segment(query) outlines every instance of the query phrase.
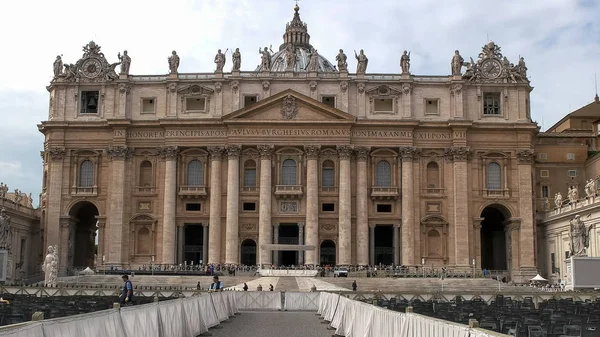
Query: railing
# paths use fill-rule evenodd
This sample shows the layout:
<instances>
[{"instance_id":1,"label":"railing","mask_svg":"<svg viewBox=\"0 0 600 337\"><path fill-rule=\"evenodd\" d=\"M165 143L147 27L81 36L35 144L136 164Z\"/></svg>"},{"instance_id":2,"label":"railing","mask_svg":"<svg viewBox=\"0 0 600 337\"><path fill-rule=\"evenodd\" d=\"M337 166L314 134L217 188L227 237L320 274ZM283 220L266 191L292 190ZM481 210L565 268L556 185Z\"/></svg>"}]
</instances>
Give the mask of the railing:
<instances>
[{"instance_id":1,"label":"railing","mask_svg":"<svg viewBox=\"0 0 600 337\"><path fill-rule=\"evenodd\" d=\"M394 199L398 197L399 195L399 188L397 187L372 187L371 190L371 196L372 198L381 199Z\"/></svg>"},{"instance_id":2,"label":"railing","mask_svg":"<svg viewBox=\"0 0 600 337\"><path fill-rule=\"evenodd\" d=\"M484 197L491 197L496 198L500 197L505 198L509 198L510 196L510 191L507 189L483 189L482 193Z\"/></svg>"},{"instance_id":3,"label":"railing","mask_svg":"<svg viewBox=\"0 0 600 337\"><path fill-rule=\"evenodd\" d=\"M152 186L135 186L134 189L134 193L137 194L148 195L157 193L156 192L156 188Z\"/></svg>"},{"instance_id":4,"label":"railing","mask_svg":"<svg viewBox=\"0 0 600 337\"><path fill-rule=\"evenodd\" d=\"M320 187L319 190L320 192L325 193L337 193L338 191L338 187Z\"/></svg>"},{"instance_id":5,"label":"railing","mask_svg":"<svg viewBox=\"0 0 600 337\"><path fill-rule=\"evenodd\" d=\"M277 196L288 197L299 197L303 195L302 185L276 185L275 191L275 195Z\"/></svg>"},{"instance_id":6,"label":"railing","mask_svg":"<svg viewBox=\"0 0 600 337\"><path fill-rule=\"evenodd\" d=\"M426 195L445 195L445 189L443 188L426 188L424 189L423 190L423 194Z\"/></svg>"},{"instance_id":7,"label":"railing","mask_svg":"<svg viewBox=\"0 0 600 337\"><path fill-rule=\"evenodd\" d=\"M206 186L200 186L184 185L179 187L179 195L181 196L198 197L203 197L207 195L207 190Z\"/></svg>"},{"instance_id":8,"label":"railing","mask_svg":"<svg viewBox=\"0 0 600 337\"><path fill-rule=\"evenodd\" d=\"M248 193L254 193L259 191L259 187L253 186L252 187L248 186L245 186L240 188L241 192Z\"/></svg>"},{"instance_id":9,"label":"railing","mask_svg":"<svg viewBox=\"0 0 600 337\"><path fill-rule=\"evenodd\" d=\"M73 187L70 194L79 196L81 195L90 196L96 196L97 194L97 186L92 186L94 187Z\"/></svg>"}]
</instances>

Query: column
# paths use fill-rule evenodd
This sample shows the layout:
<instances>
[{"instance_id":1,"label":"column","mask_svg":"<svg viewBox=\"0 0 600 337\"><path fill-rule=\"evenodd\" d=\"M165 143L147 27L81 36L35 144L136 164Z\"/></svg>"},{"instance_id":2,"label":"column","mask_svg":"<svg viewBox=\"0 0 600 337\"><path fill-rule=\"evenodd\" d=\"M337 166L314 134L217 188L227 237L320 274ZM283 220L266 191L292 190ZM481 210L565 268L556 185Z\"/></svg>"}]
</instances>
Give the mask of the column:
<instances>
[{"instance_id":1,"label":"column","mask_svg":"<svg viewBox=\"0 0 600 337\"><path fill-rule=\"evenodd\" d=\"M274 244L278 244L279 228L279 223L271 225L273 226L273 242ZM279 262L278 263L279 251L277 250L273 251L272 250L273 260L273 264L277 266L278 266ZM260 236L259 234L259 238L260 240Z\"/></svg>"},{"instance_id":2,"label":"column","mask_svg":"<svg viewBox=\"0 0 600 337\"><path fill-rule=\"evenodd\" d=\"M520 257L522 253L520 255L520 243L521 221L517 219L512 219L504 222L504 226L506 245L507 268L510 273L514 281L518 271L521 264ZM533 271L535 274L536 270L534 266Z\"/></svg>"},{"instance_id":3,"label":"column","mask_svg":"<svg viewBox=\"0 0 600 337\"><path fill-rule=\"evenodd\" d=\"M368 212L368 188L367 159L369 154L370 148L364 147L358 147L355 152L357 159L357 180L356 203L357 220L356 225L357 264L363 266L370 264L369 253L369 241Z\"/></svg>"},{"instance_id":4,"label":"column","mask_svg":"<svg viewBox=\"0 0 600 337\"><path fill-rule=\"evenodd\" d=\"M96 216L98 232L98 246L97 257L96 262L101 265L96 266L97 268L101 267L104 268L103 264L102 266L103 258L105 255L105 231L106 217L102 216Z\"/></svg>"},{"instance_id":5,"label":"column","mask_svg":"<svg viewBox=\"0 0 600 337\"><path fill-rule=\"evenodd\" d=\"M203 228L203 236L202 257L202 262L200 263L207 264L209 240L209 225L208 223L204 223L202 224Z\"/></svg>"},{"instance_id":6,"label":"column","mask_svg":"<svg viewBox=\"0 0 600 337\"><path fill-rule=\"evenodd\" d=\"M299 233L299 245L304 245L304 230L305 224L304 222L300 222L298 223ZM300 266L304 265L304 250L302 250L298 252L298 265Z\"/></svg>"},{"instance_id":7,"label":"column","mask_svg":"<svg viewBox=\"0 0 600 337\"><path fill-rule=\"evenodd\" d=\"M481 267L481 222L485 219L480 217L475 217L477 218L473 218L473 234L474 250L473 259L475 259L475 268L480 271Z\"/></svg>"},{"instance_id":8,"label":"column","mask_svg":"<svg viewBox=\"0 0 600 337\"><path fill-rule=\"evenodd\" d=\"M175 146L168 146L160 149L160 153L165 159L164 197L163 202L162 257L159 263L168 264L175 264L175 245L176 225L175 221L176 215L177 178L177 162L178 148Z\"/></svg>"},{"instance_id":9,"label":"column","mask_svg":"<svg viewBox=\"0 0 600 337\"><path fill-rule=\"evenodd\" d=\"M532 271L535 275L535 262L534 213L533 205L534 197L532 182L532 176L533 150L528 149L517 151L518 167L519 190L518 194L519 198L519 213L521 216L520 233L519 240L520 244L519 265L518 267L522 269L525 268L531 273Z\"/></svg>"},{"instance_id":10,"label":"column","mask_svg":"<svg viewBox=\"0 0 600 337\"><path fill-rule=\"evenodd\" d=\"M181 224L177 224L177 259L176 263L182 264L184 261L184 257L185 235L185 226L182 222Z\"/></svg>"},{"instance_id":11,"label":"column","mask_svg":"<svg viewBox=\"0 0 600 337\"><path fill-rule=\"evenodd\" d=\"M318 213L319 209L318 190L318 178L319 174L318 165L318 158L320 150L320 146L304 146L307 158L307 162L306 211L306 245L317 247L319 243L318 240ZM309 250L305 252L306 264L309 265L317 265L318 261L315 248L315 250Z\"/></svg>"},{"instance_id":12,"label":"column","mask_svg":"<svg viewBox=\"0 0 600 337\"><path fill-rule=\"evenodd\" d=\"M470 258L471 255L469 250L470 244L470 228L468 193L468 167L467 162L471 150L467 147L454 146L446 150L447 159L453 161L453 188L454 214L453 225L454 223L455 265L458 267L463 267L470 268L471 263Z\"/></svg>"},{"instance_id":13,"label":"column","mask_svg":"<svg viewBox=\"0 0 600 337\"><path fill-rule=\"evenodd\" d=\"M399 243L399 239L398 234L399 228L401 228L400 224L394 224L393 227L393 247L394 251L393 262L396 267L400 264L399 255L399 249L400 251Z\"/></svg>"},{"instance_id":14,"label":"column","mask_svg":"<svg viewBox=\"0 0 600 337\"><path fill-rule=\"evenodd\" d=\"M60 229L59 239L60 241L58 245L59 255L59 276L66 276L67 267L74 265L72 260L74 244L73 235L74 237L75 226L77 219L73 218L70 216L60 216Z\"/></svg>"},{"instance_id":15,"label":"column","mask_svg":"<svg viewBox=\"0 0 600 337\"><path fill-rule=\"evenodd\" d=\"M121 266L130 262L128 254L129 250L129 235L127 222L124 218L125 188L125 181L126 159L133 155L133 149L122 146L114 146L107 149L108 158L111 160L110 165L111 169L108 193L108 206L107 219L109 234L108 245L108 263L114 266Z\"/></svg>"},{"instance_id":16,"label":"column","mask_svg":"<svg viewBox=\"0 0 600 337\"><path fill-rule=\"evenodd\" d=\"M338 241L339 249L339 255L337 264L343 266L351 264L351 251L352 247L351 242L352 238L351 225L351 182L350 161L353 149L351 145L343 145L337 146L340 162L339 203L339 224L338 233L339 237Z\"/></svg>"},{"instance_id":17,"label":"column","mask_svg":"<svg viewBox=\"0 0 600 337\"><path fill-rule=\"evenodd\" d=\"M47 188L48 192L47 201L47 211L45 219L45 229L44 233L46 241L46 246L56 246L61 242L60 235L60 217L62 213L62 206L61 204L62 196L63 174L64 168L63 161L67 151L63 148L48 148L46 156L46 160L50 160L49 167L49 172L47 178ZM45 251L46 247L44 247L44 253Z\"/></svg>"},{"instance_id":18,"label":"column","mask_svg":"<svg viewBox=\"0 0 600 337\"><path fill-rule=\"evenodd\" d=\"M413 173L413 160L417 152L416 147L404 147L399 149L402 157L401 169L402 181L402 194L401 198L402 206L402 264L408 266L420 264L420 260L417 264L415 259L414 244L415 235L414 212L414 196Z\"/></svg>"},{"instance_id":19,"label":"column","mask_svg":"<svg viewBox=\"0 0 600 337\"><path fill-rule=\"evenodd\" d=\"M227 195L227 207L226 230L226 252L225 263L230 264L239 264L239 177L239 155L241 150L241 146L235 145L231 145L227 147L228 162Z\"/></svg>"},{"instance_id":20,"label":"column","mask_svg":"<svg viewBox=\"0 0 600 337\"><path fill-rule=\"evenodd\" d=\"M374 224L370 224L369 227L369 265L373 266L374 264L375 266L375 229L376 225Z\"/></svg>"},{"instance_id":21,"label":"column","mask_svg":"<svg viewBox=\"0 0 600 337\"><path fill-rule=\"evenodd\" d=\"M257 148L260 154L260 180L259 203L259 243L257 248L259 256L259 264L269 265L273 264L271 251L260 249L266 244L270 244L273 237L273 229L271 221L272 191L272 165L271 163L274 146L270 145L259 145Z\"/></svg>"},{"instance_id":22,"label":"column","mask_svg":"<svg viewBox=\"0 0 600 337\"><path fill-rule=\"evenodd\" d=\"M203 256L204 264L218 264L222 262L221 257L222 230L221 227L221 213L222 203L221 166L222 154L225 148L221 147L209 147L208 150L210 154L211 165L210 172L210 198L209 223L206 225L211 227L208 231L208 251L207 255Z\"/></svg>"}]
</instances>

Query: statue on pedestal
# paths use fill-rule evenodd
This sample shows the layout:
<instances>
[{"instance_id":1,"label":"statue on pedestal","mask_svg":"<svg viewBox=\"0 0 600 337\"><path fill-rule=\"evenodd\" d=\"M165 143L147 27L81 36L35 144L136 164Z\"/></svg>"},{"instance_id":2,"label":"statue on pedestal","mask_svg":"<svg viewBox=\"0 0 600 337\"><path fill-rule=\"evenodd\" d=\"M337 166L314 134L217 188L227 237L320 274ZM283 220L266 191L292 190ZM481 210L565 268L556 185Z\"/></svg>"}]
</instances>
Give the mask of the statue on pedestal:
<instances>
[{"instance_id":1,"label":"statue on pedestal","mask_svg":"<svg viewBox=\"0 0 600 337\"><path fill-rule=\"evenodd\" d=\"M259 52L261 55L261 65L262 71L270 71L271 63L270 65L271 59L271 55L268 47L263 47L265 48L261 51L259 47Z\"/></svg>"},{"instance_id":2,"label":"statue on pedestal","mask_svg":"<svg viewBox=\"0 0 600 337\"><path fill-rule=\"evenodd\" d=\"M169 67L171 75L172 74L176 74L178 72L179 62L180 64L180 59L176 52L177 51L172 51L172 55L168 58Z\"/></svg>"},{"instance_id":3,"label":"statue on pedestal","mask_svg":"<svg viewBox=\"0 0 600 337\"><path fill-rule=\"evenodd\" d=\"M341 49L340 48L338 55L336 56L337 66L339 71L347 71L347 57L343 50Z\"/></svg>"},{"instance_id":4,"label":"statue on pedestal","mask_svg":"<svg viewBox=\"0 0 600 337\"><path fill-rule=\"evenodd\" d=\"M587 199L594 198L596 195L597 190L596 188L596 184L594 179L589 179L586 183L584 189L586 196Z\"/></svg>"},{"instance_id":5,"label":"statue on pedestal","mask_svg":"<svg viewBox=\"0 0 600 337\"><path fill-rule=\"evenodd\" d=\"M461 76L461 70L464 63L464 59L463 58L460 54L458 50L455 50L455 53L452 59L451 63L451 67L452 75L455 76Z\"/></svg>"},{"instance_id":6,"label":"statue on pedestal","mask_svg":"<svg viewBox=\"0 0 600 337\"><path fill-rule=\"evenodd\" d=\"M365 56L364 51L365 50L361 49L359 54L358 55L355 50L355 58L357 59L357 69L356 73L359 74L365 74L368 64L368 59L366 55Z\"/></svg>"},{"instance_id":7,"label":"statue on pedestal","mask_svg":"<svg viewBox=\"0 0 600 337\"><path fill-rule=\"evenodd\" d=\"M0 249L5 249L10 251L11 246L12 236L11 217L6 214L6 211L3 207L0 211Z\"/></svg>"},{"instance_id":8,"label":"statue on pedestal","mask_svg":"<svg viewBox=\"0 0 600 337\"><path fill-rule=\"evenodd\" d=\"M308 70L311 72L315 72L318 71L318 53L316 49L313 49L309 56Z\"/></svg>"},{"instance_id":9,"label":"statue on pedestal","mask_svg":"<svg viewBox=\"0 0 600 337\"><path fill-rule=\"evenodd\" d=\"M582 219L581 220L580 215L576 215L570 222L570 230L569 234L570 242L570 256L587 256L587 248L589 247L590 239L590 234L591 226L586 226Z\"/></svg>"},{"instance_id":10,"label":"statue on pedestal","mask_svg":"<svg viewBox=\"0 0 600 337\"><path fill-rule=\"evenodd\" d=\"M0 182L0 198L6 198L7 193L9 189L7 185L6 185L2 182Z\"/></svg>"},{"instance_id":11,"label":"statue on pedestal","mask_svg":"<svg viewBox=\"0 0 600 337\"><path fill-rule=\"evenodd\" d=\"M296 60L296 52L295 48L292 43L289 43L286 48L285 59L286 57L286 70L289 71L293 71L295 66Z\"/></svg>"},{"instance_id":12,"label":"statue on pedestal","mask_svg":"<svg viewBox=\"0 0 600 337\"><path fill-rule=\"evenodd\" d=\"M548 198L545 198L543 204L543 211L549 211L550 207L549 200Z\"/></svg>"},{"instance_id":13,"label":"statue on pedestal","mask_svg":"<svg viewBox=\"0 0 600 337\"><path fill-rule=\"evenodd\" d=\"M221 52L221 49L219 49L214 59L214 61L216 64L216 72L223 72L223 69L226 62L226 58L225 54ZM227 52L228 48L226 51Z\"/></svg>"},{"instance_id":14,"label":"statue on pedestal","mask_svg":"<svg viewBox=\"0 0 600 337\"><path fill-rule=\"evenodd\" d=\"M233 66L232 71L239 71L241 66L241 54L238 47L236 49L232 56L232 60Z\"/></svg>"},{"instance_id":15,"label":"statue on pedestal","mask_svg":"<svg viewBox=\"0 0 600 337\"><path fill-rule=\"evenodd\" d=\"M56 59L53 64L53 68L54 76L55 78L61 76L63 73L63 64L62 59L60 55L59 54L56 58Z\"/></svg>"},{"instance_id":16,"label":"statue on pedestal","mask_svg":"<svg viewBox=\"0 0 600 337\"><path fill-rule=\"evenodd\" d=\"M560 210L562 206L563 198L560 192L559 192L555 194L555 206L557 210Z\"/></svg>"},{"instance_id":17,"label":"statue on pedestal","mask_svg":"<svg viewBox=\"0 0 600 337\"><path fill-rule=\"evenodd\" d=\"M128 53L126 49L121 56L120 52L118 55L118 58L121 62L121 67L120 74L123 74L128 75L129 73L130 66L131 62L131 58L128 55Z\"/></svg>"},{"instance_id":18,"label":"statue on pedestal","mask_svg":"<svg viewBox=\"0 0 600 337\"><path fill-rule=\"evenodd\" d=\"M42 266L42 269L45 275L44 284L46 286L52 286L56 285L56 280L58 272L58 251L57 246L48 246L47 250L47 254L45 258L44 262Z\"/></svg>"},{"instance_id":19,"label":"statue on pedestal","mask_svg":"<svg viewBox=\"0 0 600 337\"><path fill-rule=\"evenodd\" d=\"M570 204L576 204L579 198L579 194L578 190L576 186L573 186L569 188L568 195Z\"/></svg>"},{"instance_id":20,"label":"statue on pedestal","mask_svg":"<svg viewBox=\"0 0 600 337\"><path fill-rule=\"evenodd\" d=\"M409 74L410 72L410 52L407 52L406 49L403 53L403 56L402 54L400 62L402 73L403 74Z\"/></svg>"}]
</instances>

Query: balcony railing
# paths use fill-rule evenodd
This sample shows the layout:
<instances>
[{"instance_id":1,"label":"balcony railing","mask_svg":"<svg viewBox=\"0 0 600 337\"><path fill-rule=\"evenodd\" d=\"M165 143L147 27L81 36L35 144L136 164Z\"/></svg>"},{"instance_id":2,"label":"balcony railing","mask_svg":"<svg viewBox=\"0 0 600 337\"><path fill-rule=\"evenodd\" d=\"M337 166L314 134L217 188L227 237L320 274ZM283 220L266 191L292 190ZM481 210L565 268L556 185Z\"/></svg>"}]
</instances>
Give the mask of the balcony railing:
<instances>
[{"instance_id":1,"label":"balcony railing","mask_svg":"<svg viewBox=\"0 0 600 337\"><path fill-rule=\"evenodd\" d=\"M185 197L190 197L194 198L205 197L207 196L207 190L206 186L181 185L179 189L179 195Z\"/></svg>"},{"instance_id":2,"label":"balcony railing","mask_svg":"<svg viewBox=\"0 0 600 337\"><path fill-rule=\"evenodd\" d=\"M275 195L276 197L287 198L295 198L300 197L304 194L303 193L302 185L276 185L275 191Z\"/></svg>"},{"instance_id":3,"label":"balcony railing","mask_svg":"<svg viewBox=\"0 0 600 337\"><path fill-rule=\"evenodd\" d=\"M422 193L423 193L424 196L434 196L432 197L439 196L445 196L445 189L443 188L425 188Z\"/></svg>"},{"instance_id":4,"label":"balcony railing","mask_svg":"<svg viewBox=\"0 0 600 337\"><path fill-rule=\"evenodd\" d=\"M376 199L394 199L398 198L399 194L399 188L397 187L372 187L371 190L371 198Z\"/></svg>"},{"instance_id":5,"label":"balcony railing","mask_svg":"<svg viewBox=\"0 0 600 337\"><path fill-rule=\"evenodd\" d=\"M139 195L152 195L156 194L156 188L153 186L135 186L134 189L134 194Z\"/></svg>"},{"instance_id":6,"label":"balcony railing","mask_svg":"<svg viewBox=\"0 0 600 337\"><path fill-rule=\"evenodd\" d=\"M483 193L483 197L490 198L509 198L510 194L508 189L484 189L482 195Z\"/></svg>"},{"instance_id":7,"label":"balcony railing","mask_svg":"<svg viewBox=\"0 0 600 337\"><path fill-rule=\"evenodd\" d=\"M91 187L72 187L71 191L71 195L84 196L97 196L97 186L93 186Z\"/></svg>"},{"instance_id":8,"label":"balcony railing","mask_svg":"<svg viewBox=\"0 0 600 337\"><path fill-rule=\"evenodd\" d=\"M257 193L259 191L259 187L255 186L244 186L240 188L240 189L242 193Z\"/></svg>"},{"instance_id":9,"label":"balcony railing","mask_svg":"<svg viewBox=\"0 0 600 337\"><path fill-rule=\"evenodd\" d=\"M320 187L319 190L320 192L325 193L337 193L338 191L338 187Z\"/></svg>"}]
</instances>

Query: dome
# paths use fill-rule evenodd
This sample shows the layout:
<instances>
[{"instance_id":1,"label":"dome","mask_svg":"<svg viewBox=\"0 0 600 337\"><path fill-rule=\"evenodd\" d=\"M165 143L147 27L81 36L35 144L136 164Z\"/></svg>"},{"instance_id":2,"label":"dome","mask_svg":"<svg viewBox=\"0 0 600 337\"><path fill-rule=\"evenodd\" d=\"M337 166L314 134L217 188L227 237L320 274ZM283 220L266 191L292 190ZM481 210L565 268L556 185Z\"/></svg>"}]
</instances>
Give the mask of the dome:
<instances>
[{"instance_id":1,"label":"dome","mask_svg":"<svg viewBox=\"0 0 600 337\"><path fill-rule=\"evenodd\" d=\"M280 45L279 50L271 55L270 62L270 71L275 72L283 72L287 71L302 72L308 72L309 64L312 53L316 52L310 43L310 36L307 30L307 24L301 21L299 14L299 7L297 4L294 9L295 12L292 21L286 25L286 31L283 37L284 43ZM337 72L336 67L324 57L317 53L316 72ZM256 69L256 71L263 71L262 63ZM288 60L294 64L288 68Z\"/></svg>"}]
</instances>

